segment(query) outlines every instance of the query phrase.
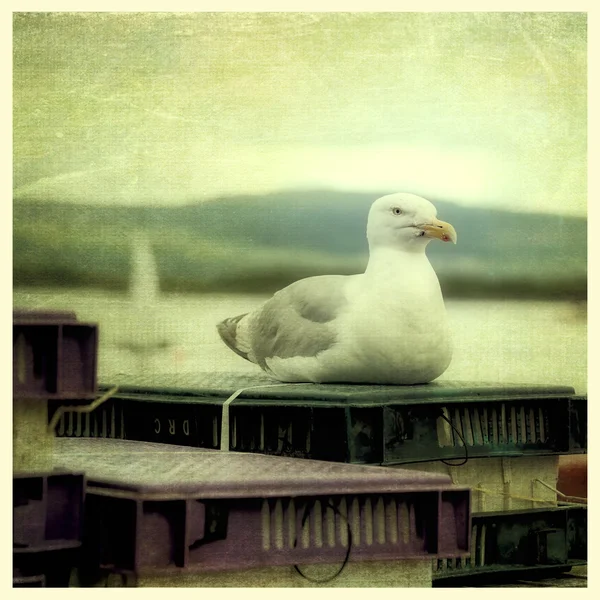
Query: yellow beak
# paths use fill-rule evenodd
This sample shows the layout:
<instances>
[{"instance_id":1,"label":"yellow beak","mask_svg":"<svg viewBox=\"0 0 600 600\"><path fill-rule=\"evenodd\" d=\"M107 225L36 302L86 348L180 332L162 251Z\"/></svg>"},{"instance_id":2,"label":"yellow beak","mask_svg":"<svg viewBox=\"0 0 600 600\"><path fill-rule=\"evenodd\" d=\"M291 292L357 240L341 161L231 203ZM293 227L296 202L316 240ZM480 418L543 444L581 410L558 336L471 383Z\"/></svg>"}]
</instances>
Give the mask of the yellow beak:
<instances>
[{"instance_id":1,"label":"yellow beak","mask_svg":"<svg viewBox=\"0 0 600 600\"><path fill-rule=\"evenodd\" d=\"M440 239L445 242L451 241L456 245L457 239L457 234L453 226L446 222L436 219L434 219L431 224L426 224L421 227L427 237Z\"/></svg>"}]
</instances>

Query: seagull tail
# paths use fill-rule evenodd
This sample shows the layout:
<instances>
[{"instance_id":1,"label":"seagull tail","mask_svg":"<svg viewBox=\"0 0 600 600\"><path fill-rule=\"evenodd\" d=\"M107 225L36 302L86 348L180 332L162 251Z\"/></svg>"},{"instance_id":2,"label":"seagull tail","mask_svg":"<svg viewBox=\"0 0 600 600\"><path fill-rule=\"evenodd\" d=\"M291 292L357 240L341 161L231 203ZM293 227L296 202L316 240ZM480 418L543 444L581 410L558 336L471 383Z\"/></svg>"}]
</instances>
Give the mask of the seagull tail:
<instances>
[{"instance_id":1,"label":"seagull tail","mask_svg":"<svg viewBox=\"0 0 600 600\"><path fill-rule=\"evenodd\" d=\"M241 349L237 343L237 332L238 324L247 314L247 313L237 316L228 318L222 321L217 324L217 330L224 343L234 352L243 358L251 362L254 362L250 358L247 352Z\"/></svg>"}]
</instances>

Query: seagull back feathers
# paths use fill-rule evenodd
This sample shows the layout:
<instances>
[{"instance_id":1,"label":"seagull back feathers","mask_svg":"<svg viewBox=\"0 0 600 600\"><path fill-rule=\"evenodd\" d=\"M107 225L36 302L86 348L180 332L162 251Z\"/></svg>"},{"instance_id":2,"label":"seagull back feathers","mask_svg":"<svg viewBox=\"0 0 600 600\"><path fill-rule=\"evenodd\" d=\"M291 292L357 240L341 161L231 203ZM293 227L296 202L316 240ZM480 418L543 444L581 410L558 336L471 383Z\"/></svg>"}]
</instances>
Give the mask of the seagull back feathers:
<instances>
[{"instance_id":1,"label":"seagull back feathers","mask_svg":"<svg viewBox=\"0 0 600 600\"><path fill-rule=\"evenodd\" d=\"M256 355L257 363L264 369L267 365L267 360L274 357L287 358L302 356L314 356L330 348L336 341L337 336L332 323L347 303L343 287L346 276L316 276L300 280L278 292L265 303L252 317L251 325L252 351Z\"/></svg>"}]
</instances>

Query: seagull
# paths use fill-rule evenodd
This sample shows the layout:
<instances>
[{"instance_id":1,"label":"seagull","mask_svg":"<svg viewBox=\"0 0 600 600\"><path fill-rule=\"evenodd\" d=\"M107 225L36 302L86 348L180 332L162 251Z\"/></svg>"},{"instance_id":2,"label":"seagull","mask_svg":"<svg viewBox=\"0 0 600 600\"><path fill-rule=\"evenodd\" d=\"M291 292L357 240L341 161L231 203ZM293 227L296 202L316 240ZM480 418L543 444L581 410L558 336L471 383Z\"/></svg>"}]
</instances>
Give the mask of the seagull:
<instances>
[{"instance_id":1,"label":"seagull","mask_svg":"<svg viewBox=\"0 0 600 600\"><path fill-rule=\"evenodd\" d=\"M241 357L256 364L270 376L282 382L353 383L392 385L425 384L439 377L450 366L452 347L446 311L438 278L425 253L426 247L433 239L456 243L457 235L453 226L438 219L435 205L422 197L407 193L396 193L377 198L370 207L366 228L369 250L368 264L364 273L349 276L335 275L314 276L299 280L276 293L257 310L226 319L217 325L218 332L227 346Z\"/></svg>"}]
</instances>

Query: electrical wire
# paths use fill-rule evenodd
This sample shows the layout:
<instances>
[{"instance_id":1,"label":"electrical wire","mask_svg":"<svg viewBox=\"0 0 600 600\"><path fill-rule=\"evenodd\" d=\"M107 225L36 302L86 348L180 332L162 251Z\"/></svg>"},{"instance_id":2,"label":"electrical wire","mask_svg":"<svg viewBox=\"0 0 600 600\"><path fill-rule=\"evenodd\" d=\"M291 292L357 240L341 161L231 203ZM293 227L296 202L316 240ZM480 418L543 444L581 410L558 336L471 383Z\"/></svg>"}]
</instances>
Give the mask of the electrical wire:
<instances>
[{"instance_id":1,"label":"electrical wire","mask_svg":"<svg viewBox=\"0 0 600 600\"><path fill-rule=\"evenodd\" d=\"M326 505L342 518L346 520L348 535L348 546L344 560L338 571L331 576L323 579L316 579L309 576L302 572L297 564L293 565L296 572L304 578L312 583L323 584L333 581L342 573L349 561L352 545L352 531L347 517L340 512L330 501ZM302 530L310 514L310 509L314 506L314 502L306 504L302 520ZM298 538L297 535L294 542L294 548L297 548Z\"/></svg>"}]
</instances>

